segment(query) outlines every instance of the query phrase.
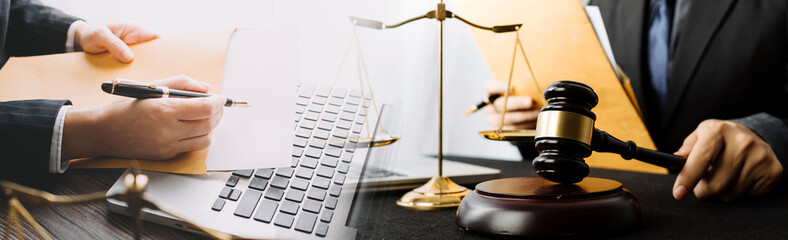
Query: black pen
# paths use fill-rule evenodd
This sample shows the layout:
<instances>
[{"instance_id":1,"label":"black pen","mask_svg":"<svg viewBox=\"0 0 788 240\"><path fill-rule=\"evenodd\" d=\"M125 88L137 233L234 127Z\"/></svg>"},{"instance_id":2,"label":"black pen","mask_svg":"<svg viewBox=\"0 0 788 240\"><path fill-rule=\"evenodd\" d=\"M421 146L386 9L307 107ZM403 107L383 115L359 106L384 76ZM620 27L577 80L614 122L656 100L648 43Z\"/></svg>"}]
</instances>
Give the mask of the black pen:
<instances>
[{"instance_id":1,"label":"black pen","mask_svg":"<svg viewBox=\"0 0 788 240\"><path fill-rule=\"evenodd\" d=\"M115 79L112 81L104 82L101 86L102 90L110 94L135 98L139 99L156 98L179 97L183 98L208 97L213 96L209 94L189 91L172 89L154 84L149 84L137 82L129 80ZM236 101L228 98L224 106L227 107L252 107L249 103L242 101Z\"/></svg>"},{"instance_id":2,"label":"black pen","mask_svg":"<svg viewBox=\"0 0 788 240\"><path fill-rule=\"evenodd\" d=\"M463 114L466 116L469 115L488 105L493 103L493 102L502 95L499 94L492 94L486 98L481 102L474 106Z\"/></svg>"}]
</instances>

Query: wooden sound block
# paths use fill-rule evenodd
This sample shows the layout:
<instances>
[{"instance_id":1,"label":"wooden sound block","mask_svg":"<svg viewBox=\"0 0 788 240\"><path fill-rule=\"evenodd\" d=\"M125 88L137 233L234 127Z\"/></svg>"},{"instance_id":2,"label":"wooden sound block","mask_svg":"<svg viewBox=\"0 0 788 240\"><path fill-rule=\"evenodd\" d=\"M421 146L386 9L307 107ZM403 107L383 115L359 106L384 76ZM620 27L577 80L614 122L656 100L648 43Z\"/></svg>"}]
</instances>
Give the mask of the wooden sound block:
<instances>
[{"instance_id":1,"label":"wooden sound block","mask_svg":"<svg viewBox=\"0 0 788 240\"><path fill-rule=\"evenodd\" d=\"M630 229L640 224L641 214L638 202L633 195L618 182L613 180L589 177L575 184L560 184L548 181L538 177L520 177L486 181L477 185L475 190L463 199L458 209L456 222L462 229L473 232L488 234L536 237L573 236L588 235L606 235Z\"/></svg>"}]
</instances>

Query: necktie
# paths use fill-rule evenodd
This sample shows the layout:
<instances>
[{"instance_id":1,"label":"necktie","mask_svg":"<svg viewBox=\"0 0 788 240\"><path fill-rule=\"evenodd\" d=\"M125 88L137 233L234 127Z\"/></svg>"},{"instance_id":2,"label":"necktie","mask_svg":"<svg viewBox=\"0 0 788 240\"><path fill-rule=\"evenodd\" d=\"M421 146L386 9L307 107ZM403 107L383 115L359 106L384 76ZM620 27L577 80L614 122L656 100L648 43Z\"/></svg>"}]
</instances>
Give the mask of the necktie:
<instances>
[{"instance_id":1,"label":"necktie","mask_svg":"<svg viewBox=\"0 0 788 240\"><path fill-rule=\"evenodd\" d=\"M668 78L669 41L670 33L670 22L667 3L667 0L656 0L650 15L650 26L648 36L648 50L649 68L651 76L651 84L659 103L660 109L664 104L667 90Z\"/></svg>"}]
</instances>

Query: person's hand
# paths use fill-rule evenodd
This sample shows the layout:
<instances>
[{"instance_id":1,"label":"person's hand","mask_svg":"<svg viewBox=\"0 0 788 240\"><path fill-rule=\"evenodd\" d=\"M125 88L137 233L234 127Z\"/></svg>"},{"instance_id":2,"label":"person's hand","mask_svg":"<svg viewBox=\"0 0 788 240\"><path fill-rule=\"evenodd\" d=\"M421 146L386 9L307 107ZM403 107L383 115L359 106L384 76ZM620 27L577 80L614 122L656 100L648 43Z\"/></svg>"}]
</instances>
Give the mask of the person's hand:
<instances>
[{"instance_id":1,"label":"person's hand","mask_svg":"<svg viewBox=\"0 0 788 240\"><path fill-rule=\"evenodd\" d=\"M115 157L160 160L172 158L181 153L205 149L210 145L212 130L218 125L223 113L223 106L227 99L221 95L204 98L159 98L138 100L130 98L124 98L105 105L86 109L72 109L66 115L63 133L61 158L65 160L84 157L96 157L111 156ZM209 86L185 76L177 76L152 83L171 88L200 92L207 92Z\"/></svg>"},{"instance_id":2,"label":"person's hand","mask_svg":"<svg viewBox=\"0 0 788 240\"><path fill-rule=\"evenodd\" d=\"M131 62L135 56L132 51L127 45L144 42L156 39L159 36L138 26L127 24L95 25L86 23L82 23L77 26L74 36L75 45L80 48L85 52L90 53L102 53L108 51L117 58L120 62Z\"/></svg>"},{"instance_id":3,"label":"person's hand","mask_svg":"<svg viewBox=\"0 0 788 240\"><path fill-rule=\"evenodd\" d=\"M731 121L715 120L707 120L698 125L696 130L687 137L682 146L675 154L688 157L686 164L679 173L673 188L673 194L675 199L682 199L688 194L688 190L693 190L697 198L705 199L731 201L744 196L755 196L767 193L775 187L782 177L783 167L771 147L755 133L745 126Z\"/></svg>"},{"instance_id":4,"label":"person's hand","mask_svg":"<svg viewBox=\"0 0 788 240\"><path fill-rule=\"evenodd\" d=\"M519 96L509 95L506 114L504 120L503 125L503 130L534 129L536 125L537 116L539 113L539 109L535 108L533 99L528 96ZM501 124L501 113L504 103L504 97L503 97L507 87L507 83L502 81L490 80L484 85L488 95L499 94L502 96L495 100L492 104L485 107L488 116L488 120L491 126L497 129Z\"/></svg>"}]
</instances>

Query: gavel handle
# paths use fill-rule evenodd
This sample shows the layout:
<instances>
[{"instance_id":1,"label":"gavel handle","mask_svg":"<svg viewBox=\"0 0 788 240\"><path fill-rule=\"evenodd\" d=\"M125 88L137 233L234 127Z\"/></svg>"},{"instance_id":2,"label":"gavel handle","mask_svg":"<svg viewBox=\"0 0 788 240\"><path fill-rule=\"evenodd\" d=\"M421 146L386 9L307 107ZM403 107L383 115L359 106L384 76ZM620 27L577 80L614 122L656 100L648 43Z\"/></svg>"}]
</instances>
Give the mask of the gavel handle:
<instances>
[{"instance_id":1,"label":"gavel handle","mask_svg":"<svg viewBox=\"0 0 788 240\"><path fill-rule=\"evenodd\" d=\"M635 159L648 163L667 168L672 173L678 173L683 167L686 161L685 157L665 153L639 147L632 141L624 142L599 129L594 129L591 144L592 150L599 152L607 152L619 154L626 160Z\"/></svg>"}]
</instances>

